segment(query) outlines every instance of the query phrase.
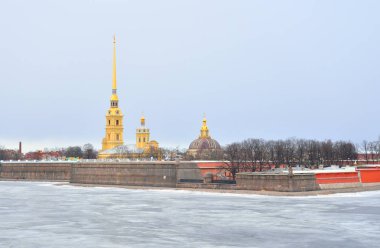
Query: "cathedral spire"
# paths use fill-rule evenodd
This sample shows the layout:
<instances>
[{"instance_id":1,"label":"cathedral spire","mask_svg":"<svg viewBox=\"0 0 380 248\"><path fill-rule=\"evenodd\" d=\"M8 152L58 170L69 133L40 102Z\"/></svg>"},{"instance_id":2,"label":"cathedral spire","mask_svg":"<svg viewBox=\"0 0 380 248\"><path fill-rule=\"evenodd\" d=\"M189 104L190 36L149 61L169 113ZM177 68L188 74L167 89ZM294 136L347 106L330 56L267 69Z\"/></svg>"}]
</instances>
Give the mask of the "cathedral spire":
<instances>
[{"instance_id":1,"label":"cathedral spire","mask_svg":"<svg viewBox=\"0 0 380 248\"><path fill-rule=\"evenodd\" d=\"M114 43L113 52L113 66L112 83L112 87L111 104L111 108L117 108L118 106L117 86L116 81L116 38L114 34L114 38L113 43Z\"/></svg>"},{"instance_id":2,"label":"cathedral spire","mask_svg":"<svg viewBox=\"0 0 380 248\"><path fill-rule=\"evenodd\" d=\"M114 35L113 42L113 62L112 85L112 94L110 98L110 107L107 112L106 117L106 125L105 132L106 130L105 136L102 141L102 151L115 148L124 144L123 137L123 115L121 110L118 105L119 100L117 95L116 76L116 39ZM100 156L106 157L110 155L99 153L99 157Z\"/></svg>"},{"instance_id":3,"label":"cathedral spire","mask_svg":"<svg viewBox=\"0 0 380 248\"><path fill-rule=\"evenodd\" d=\"M142 113L142 115L140 119L140 123L142 127L145 127L145 120L144 113Z\"/></svg>"},{"instance_id":4,"label":"cathedral spire","mask_svg":"<svg viewBox=\"0 0 380 248\"><path fill-rule=\"evenodd\" d=\"M116 38L114 34L114 38L113 43L114 43L113 52L113 69L112 86L112 94L116 94L117 87L116 80Z\"/></svg>"}]
</instances>

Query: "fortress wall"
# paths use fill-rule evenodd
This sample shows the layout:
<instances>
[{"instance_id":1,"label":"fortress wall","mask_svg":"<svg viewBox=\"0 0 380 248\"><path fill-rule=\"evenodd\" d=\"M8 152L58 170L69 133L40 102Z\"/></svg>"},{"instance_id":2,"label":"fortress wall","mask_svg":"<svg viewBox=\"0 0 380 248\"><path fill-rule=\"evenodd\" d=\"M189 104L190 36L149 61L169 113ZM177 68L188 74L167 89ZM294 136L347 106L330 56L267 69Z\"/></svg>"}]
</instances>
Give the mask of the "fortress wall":
<instances>
[{"instance_id":1,"label":"fortress wall","mask_svg":"<svg viewBox=\"0 0 380 248\"><path fill-rule=\"evenodd\" d=\"M118 185L143 186L174 187L176 186L177 180L177 170L178 164L174 162L99 162L89 163L76 163L72 167L70 183L91 184Z\"/></svg>"},{"instance_id":2,"label":"fortress wall","mask_svg":"<svg viewBox=\"0 0 380 248\"><path fill-rule=\"evenodd\" d=\"M196 162L191 162L183 161L185 162L180 162L178 167L177 168L177 180L179 181L180 179L191 180L203 180L203 178L201 170Z\"/></svg>"},{"instance_id":3,"label":"fortress wall","mask_svg":"<svg viewBox=\"0 0 380 248\"><path fill-rule=\"evenodd\" d=\"M328 184L349 184L360 183L360 179L357 171L355 172L328 172L324 173L320 172L316 173L316 177L317 183L321 185Z\"/></svg>"},{"instance_id":4,"label":"fortress wall","mask_svg":"<svg viewBox=\"0 0 380 248\"><path fill-rule=\"evenodd\" d=\"M148 161L134 162L83 162L79 163L67 162L6 162L0 164L0 179L19 180L63 181L69 181L74 183L93 184L128 185L176 187L176 183L181 179L202 179L201 173L196 163L188 162L174 163L176 162L152 162Z\"/></svg>"},{"instance_id":5,"label":"fortress wall","mask_svg":"<svg viewBox=\"0 0 380 248\"><path fill-rule=\"evenodd\" d=\"M238 173L236 176L237 189L248 190L254 190L259 191L263 190L270 191L293 192L310 191L319 189L319 185L317 184L316 179L314 174L294 174L293 176L289 176L286 174L281 174L247 173Z\"/></svg>"},{"instance_id":6,"label":"fortress wall","mask_svg":"<svg viewBox=\"0 0 380 248\"><path fill-rule=\"evenodd\" d=\"M73 163L67 162L23 162L8 162L0 164L0 179L21 180L30 180L53 181L70 181L71 165Z\"/></svg>"},{"instance_id":7,"label":"fortress wall","mask_svg":"<svg viewBox=\"0 0 380 248\"><path fill-rule=\"evenodd\" d=\"M360 171L361 181L363 183L380 183L380 166L376 167L358 168L359 173Z\"/></svg>"}]
</instances>

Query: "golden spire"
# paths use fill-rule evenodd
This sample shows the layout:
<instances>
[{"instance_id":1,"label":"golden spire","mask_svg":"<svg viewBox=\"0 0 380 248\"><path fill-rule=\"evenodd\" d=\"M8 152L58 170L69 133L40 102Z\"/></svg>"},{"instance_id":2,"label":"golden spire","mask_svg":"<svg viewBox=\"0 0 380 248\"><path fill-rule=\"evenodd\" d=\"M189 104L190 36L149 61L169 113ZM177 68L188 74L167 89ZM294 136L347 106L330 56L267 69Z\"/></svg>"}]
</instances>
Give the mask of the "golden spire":
<instances>
[{"instance_id":1,"label":"golden spire","mask_svg":"<svg viewBox=\"0 0 380 248\"><path fill-rule=\"evenodd\" d=\"M202 127L201 128L201 133L200 138L209 138L210 136L209 137L209 132L207 124L207 120L205 114L204 114Z\"/></svg>"},{"instance_id":2,"label":"golden spire","mask_svg":"<svg viewBox=\"0 0 380 248\"><path fill-rule=\"evenodd\" d=\"M112 86L112 93L115 94L116 94L117 87L116 80L116 38L114 34L114 39L113 44L114 42L113 55L113 69Z\"/></svg>"},{"instance_id":3,"label":"golden spire","mask_svg":"<svg viewBox=\"0 0 380 248\"><path fill-rule=\"evenodd\" d=\"M142 113L142 115L140 119L141 126L144 127L145 125L145 120L144 113Z\"/></svg>"},{"instance_id":4,"label":"golden spire","mask_svg":"<svg viewBox=\"0 0 380 248\"><path fill-rule=\"evenodd\" d=\"M117 108L118 106L117 86L116 81L116 39L114 34L114 39L113 44L114 42L113 55L113 68L112 83L112 87L111 104L111 108Z\"/></svg>"}]
</instances>

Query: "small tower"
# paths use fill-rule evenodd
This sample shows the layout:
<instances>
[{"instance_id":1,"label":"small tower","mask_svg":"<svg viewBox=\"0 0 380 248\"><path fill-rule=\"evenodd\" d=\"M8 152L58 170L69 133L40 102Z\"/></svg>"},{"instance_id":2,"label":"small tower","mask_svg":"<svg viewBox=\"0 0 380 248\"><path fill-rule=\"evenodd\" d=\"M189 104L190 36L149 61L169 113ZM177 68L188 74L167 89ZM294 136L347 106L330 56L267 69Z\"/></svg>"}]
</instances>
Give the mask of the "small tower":
<instances>
[{"instance_id":1,"label":"small tower","mask_svg":"<svg viewBox=\"0 0 380 248\"><path fill-rule=\"evenodd\" d=\"M107 112L106 117L106 127L105 129L106 133L103 139L102 144L102 150L106 150L111 149L118 146L123 145L123 116L121 111L118 105L117 86L116 79L116 40L114 35L114 42L113 40L114 45L113 50L113 66L112 89L112 94L110 100L110 107Z\"/></svg>"},{"instance_id":2,"label":"small tower","mask_svg":"<svg viewBox=\"0 0 380 248\"><path fill-rule=\"evenodd\" d=\"M145 127L145 118L142 114L142 116L140 119L140 127L136 129L136 147L139 149L143 149L146 147L150 140L150 131L149 129Z\"/></svg>"}]
</instances>

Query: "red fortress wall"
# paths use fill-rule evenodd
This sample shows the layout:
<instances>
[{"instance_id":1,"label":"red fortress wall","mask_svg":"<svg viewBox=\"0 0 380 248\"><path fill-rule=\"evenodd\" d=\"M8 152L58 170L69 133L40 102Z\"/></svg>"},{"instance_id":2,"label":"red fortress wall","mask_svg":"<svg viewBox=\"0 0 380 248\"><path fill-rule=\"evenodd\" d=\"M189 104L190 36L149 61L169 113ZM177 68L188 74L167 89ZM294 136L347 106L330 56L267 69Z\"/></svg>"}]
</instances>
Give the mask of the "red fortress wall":
<instances>
[{"instance_id":1,"label":"red fortress wall","mask_svg":"<svg viewBox=\"0 0 380 248\"><path fill-rule=\"evenodd\" d=\"M346 183L359 183L360 181L359 174L356 170L356 172L335 172L317 173L315 174L317 183L320 184L327 184Z\"/></svg>"},{"instance_id":2,"label":"red fortress wall","mask_svg":"<svg viewBox=\"0 0 380 248\"><path fill-rule=\"evenodd\" d=\"M368 167L358 168L357 170L360 174L362 184L363 183L379 183L380 181L380 166L376 167Z\"/></svg>"}]
</instances>

